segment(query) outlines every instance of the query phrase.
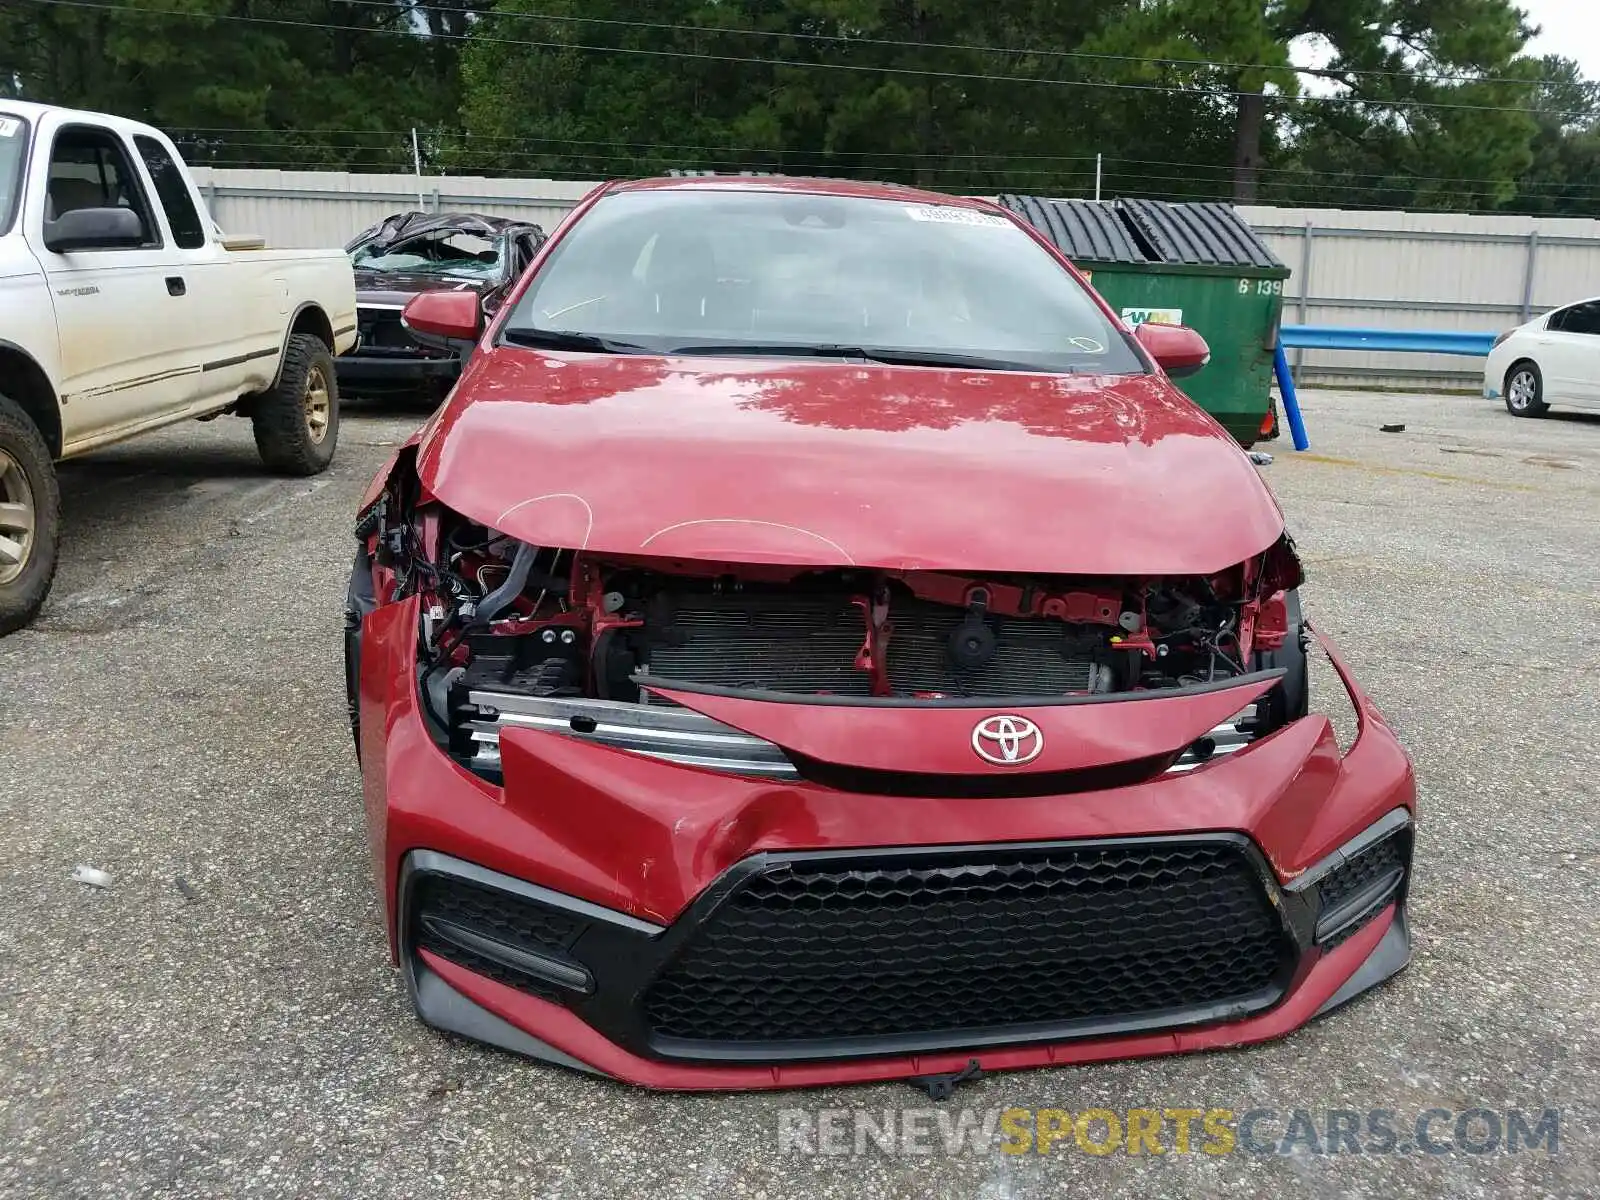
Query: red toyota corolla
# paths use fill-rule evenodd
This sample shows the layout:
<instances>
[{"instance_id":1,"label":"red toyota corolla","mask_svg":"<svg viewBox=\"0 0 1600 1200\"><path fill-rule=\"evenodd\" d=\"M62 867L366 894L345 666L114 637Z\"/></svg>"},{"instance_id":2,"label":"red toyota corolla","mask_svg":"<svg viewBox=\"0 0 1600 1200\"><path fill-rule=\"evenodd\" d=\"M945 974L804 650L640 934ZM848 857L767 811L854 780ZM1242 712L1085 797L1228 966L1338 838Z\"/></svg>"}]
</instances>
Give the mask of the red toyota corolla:
<instances>
[{"instance_id":1,"label":"red toyota corolla","mask_svg":"<svg viewBox=\"0 0 1600 1200\"><path fill-rule=\"evenodd\" d=\"M1083 279L1036 234L993 205L894 187L809 179L651 180L602 188L567 219L486 330L470 293L426 293L407 308L414 332L478 344L452 398L374 482L360 515L348 628L349 683L376 872L394 955L423 1021L524 1054L658 1088L765 1088L1070 1063L1247 1043L1282 1035L1404 967L1414 785L1406 753L1336 657L1328 695L1308 695L1308 660L1327 648L1299 614L1300 567L1277 505L1242 451L1168 380L1205 364L1204 341L1176 326L1125 329ZM1324 707L1354 708L1359 732L1343 751Z\"/></svg>"}]
</instances>

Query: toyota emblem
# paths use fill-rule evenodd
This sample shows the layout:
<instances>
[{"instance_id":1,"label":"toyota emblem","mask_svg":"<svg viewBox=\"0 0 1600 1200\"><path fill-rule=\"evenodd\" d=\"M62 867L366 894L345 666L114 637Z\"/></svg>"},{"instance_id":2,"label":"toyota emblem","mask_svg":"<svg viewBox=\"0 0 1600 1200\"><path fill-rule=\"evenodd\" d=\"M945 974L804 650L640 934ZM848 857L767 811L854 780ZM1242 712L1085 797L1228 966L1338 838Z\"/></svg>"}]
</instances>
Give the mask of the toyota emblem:
<instances>
[{"instance_id":1,"label":"toyota emblem","mask_svg":"<svg viewBox=\"0 0 1600 1200\"><path fill-rule=\"evenodd\" d=\"M999 715L986 718L974 727L971 740L974 751L985 761L998 766L1016 766L1031 762L1042 752L1044 743L1041 731L1033 722L1023 717L1011 715Z\"/></svg>"}]
</instances>

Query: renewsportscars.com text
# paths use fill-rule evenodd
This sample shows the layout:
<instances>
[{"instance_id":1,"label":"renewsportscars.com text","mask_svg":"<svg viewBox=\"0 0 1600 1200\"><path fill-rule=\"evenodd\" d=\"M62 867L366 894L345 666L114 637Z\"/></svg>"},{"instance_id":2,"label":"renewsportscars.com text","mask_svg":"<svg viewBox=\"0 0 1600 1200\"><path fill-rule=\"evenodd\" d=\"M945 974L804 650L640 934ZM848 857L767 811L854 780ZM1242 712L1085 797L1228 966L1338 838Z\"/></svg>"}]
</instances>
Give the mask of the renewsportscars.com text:
<instances>
[{"instance_id":1,"label":"renewsportscars.com text","mask_svg":"<svg viewBox=\"0 0 1600 1200\"><path fill-rule=\"evenodd\" d=\"M1042 1154L1082 1153L1090 1156L1191 1154L1324 1155L1560 1154L1560 1110L1426 1109L1407 1114L1387 1109L1351 1109L1182 1107L1055 1109L941 1108L781 1110L778 1115L779 1151L790 1154L842 1156L877 1154L891 1155Z\"/></svg>"}]
</instances>

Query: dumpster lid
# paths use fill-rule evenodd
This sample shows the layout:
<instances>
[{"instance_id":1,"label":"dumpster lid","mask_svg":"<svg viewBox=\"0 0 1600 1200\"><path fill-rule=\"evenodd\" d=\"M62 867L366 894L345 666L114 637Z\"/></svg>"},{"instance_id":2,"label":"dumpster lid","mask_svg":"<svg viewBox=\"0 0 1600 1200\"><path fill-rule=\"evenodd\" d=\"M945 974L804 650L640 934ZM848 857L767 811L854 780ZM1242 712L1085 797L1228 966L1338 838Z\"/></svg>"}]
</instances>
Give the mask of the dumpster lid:
<instances>
[{"instance_id":1,"label":"dumpster lid","mask_svg":"<svg viewBox=\"0 0 1600 1200\"><path fill-rule=\"evenodd\" d=\"M1059 250L1074 262L1097 263L1145 263L1152 260L1138 244L1112 205L1083 200L1064 199L1056 200L1034 196L1007 194L998 197L998 203L1035 227Z\"/></svg>"},{"instance_id":2,"label":"dumpster lid","mask_svg":"<svg viewBox=\"0 0 1600 1200\"><path fill-rule=\"evenodd\" d=\"M1233 265L1284 269L1284 265L1260 237L1230 205L1215 202L1177 203L1145 199L1118 199L1117 208L1135 235L1152 250L1156 262L1196 265Z\"/></svg>"}]
</instances>

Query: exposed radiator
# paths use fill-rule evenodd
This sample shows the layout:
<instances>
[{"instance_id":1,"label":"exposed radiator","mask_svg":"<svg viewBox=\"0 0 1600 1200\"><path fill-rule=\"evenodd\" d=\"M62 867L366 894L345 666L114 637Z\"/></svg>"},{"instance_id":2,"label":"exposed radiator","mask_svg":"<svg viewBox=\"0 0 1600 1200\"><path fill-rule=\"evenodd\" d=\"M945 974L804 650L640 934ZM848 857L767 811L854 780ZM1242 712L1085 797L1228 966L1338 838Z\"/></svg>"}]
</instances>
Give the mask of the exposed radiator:
<instances>
[{"instance_id":1,"label":"exposed radiator","mask_svg":"<svg viewBox=\"0 0 1600 1200\"><path fill-rule=\"evenodd\" d=\"M651 630L667 643L652 647L649 668L652 675L722 686L800 693L870 695L870 677L854 665L867 635L864 612L847 598L738 595L683 597L667 607L666 625ZM1056 620L989 617L998 641L993 659L979 670L963 671L952 665L948 650L950 637L967 616L964 609L902 599L890 607L893 631L886 656L890 685L900 693L932 692L995 697L1043 696L1106 690L1110 676L1086 651L1070 642L1070 628Z\"/></svg>"},{"instance_id":2,"label":"exposed radiator","mask_svg":"<svg viewBox=\"0 0 1600 1200\"><path fill-rule=\"evenodd\" d=\"M949 639L967 617L966 611L945 606L912 603L895 606L891 614L893 632L886 657L891 684L897 692L943 692L959 695L1029 696L1107 690L1095 687L1099 677L1094 659L1081 653L1075 657L1066 639L1067 627L1053 620L990 617L987 622L998 638L993 659L979 670L959 671L952 663L948 652Z\"/></svg>"},{"instance_id":3,"label":"exposed radiator","mask_svg":"<svg viewBox=\"0 0 1600 1200\"><path fill-rule=\"evenodd\" d=\"M803 693L870 694L871 678L854 664L865 637L864 614L846 598L735 595L690 597L672 609L669 628L652 631L668 638L669 644L652 647L649 668L652 675L732 687Z\"/></svg>"}]
</instances>

